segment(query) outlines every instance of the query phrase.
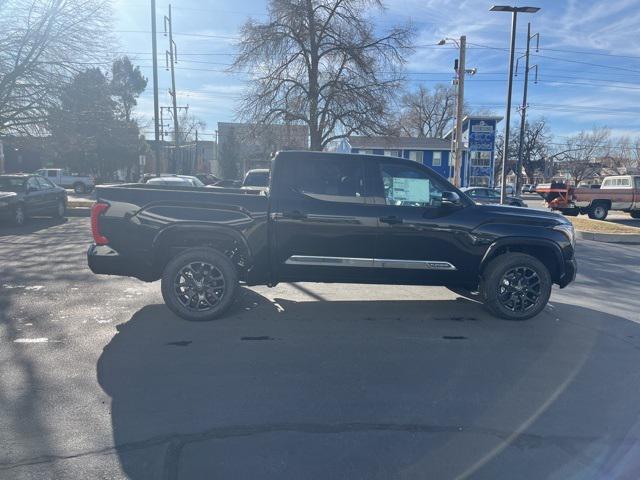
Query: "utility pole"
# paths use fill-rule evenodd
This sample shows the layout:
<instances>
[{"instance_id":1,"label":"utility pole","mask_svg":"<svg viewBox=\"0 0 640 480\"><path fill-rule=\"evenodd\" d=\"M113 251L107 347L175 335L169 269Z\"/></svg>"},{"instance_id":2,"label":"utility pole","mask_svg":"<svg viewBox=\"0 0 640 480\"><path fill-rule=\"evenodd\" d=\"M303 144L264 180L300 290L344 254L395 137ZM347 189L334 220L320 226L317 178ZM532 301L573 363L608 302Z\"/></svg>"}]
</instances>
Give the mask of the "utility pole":
<instances>
[{"instance_id":1,"label":"utility pole","mask_svg":"<svg viewBox=\"0 0 640 480\"><path fill-rule=\"evenodd\" d=\"M510 129L511 106L513 81L514 59L516 38L517 16L518 13L536 13L541 8L526 6L521 7L511 6L493 6L489 11L504 12L510 12L512 16L511 31L510 50L508 76L507 97L505 119L505 131L503 153L503 159L501 179L501 194L500 203L504 205L506 198L506 186L507 166Z\"/></svg>"},{"instance_id":2,"label":"utility pole","mask_svg":"<svg viewBox=\"0 0 640 480\"><path fill-rule=\"evenodd\" d=\"M172 15L171 4L168 5L168 16L164 16L164 23L165 35L169 34L169 51L166 52L166 56L167 70L170 64L171 77L172 87L170 92L169 92L172 97L174 130L174 155L172 159L172 164L171 173L176 173L176 160L177 148L179 145L179 136L178 113L176 88L175 77L175 63L177 63L177 48L173 39L172 32ZM168 33L167 30L167 24L168 26Z\"/></svg>"},{"instance_id":3,"label":"utility pole","mask_svg":"<svg viewBox=\"0 0 640 480\"><path fill-rule=\"evenodd\" d=\"M195 167L196 173L198 173L199 165L198 146L198 131L196 128L195 133Z\"/></svg>"},{"instance_id":4,"label":"utility pole","mask_svg":"<svg viewBox=\"0 0 640 480\"><path fill-rule=\"evenodd\" d=\"M459 61L457 75L458 79L456 116L455 141L454 180L454 184L457 188L461 186L462 145L462 129L464 102L465 59L466 55L466 36L460 36L459 55Z\"/></svg>"},{"instance_id":5,"label":"utility pole","mask_svg":"<svg viewBox=\"0 0 640 480\"><path fill-rule=\"evenodd\" d=\"M537 37L536 52L539 50L539 32L532 36L531 33L531 25L529 21L527 28L527 41L525 57L525 73L523 95L523 99L521 109L521 118L519 138L518 154L516 168L516 183L515 187L516 195L521 194L521 173L523 162L524 142L525 138L526 118L526 111L528 107L527 101L529 72L531 68L536 68L536 78L535 83L537 83L538 69L537 65L531 67L529 66L530 54L530 43L533 37ZM516 62L516 75L517 77L518 64Z\"/></svg>"},{"instance_id":6,"label":"utility pole","mask_svg":"<svg viewBox=\"0 0 640 480\"><path fill-rule=\"evenodd\" d=\"M159 105L158 82L157 49L156 26L156 0L151 0L152 48L152 54L153 58L152 62L153 68L153 84L154 106L155 141L154 145L155 161L155 167L156 175L160 175L161 171L160 158L160 148Z\"/></svg>"}]
</instances>

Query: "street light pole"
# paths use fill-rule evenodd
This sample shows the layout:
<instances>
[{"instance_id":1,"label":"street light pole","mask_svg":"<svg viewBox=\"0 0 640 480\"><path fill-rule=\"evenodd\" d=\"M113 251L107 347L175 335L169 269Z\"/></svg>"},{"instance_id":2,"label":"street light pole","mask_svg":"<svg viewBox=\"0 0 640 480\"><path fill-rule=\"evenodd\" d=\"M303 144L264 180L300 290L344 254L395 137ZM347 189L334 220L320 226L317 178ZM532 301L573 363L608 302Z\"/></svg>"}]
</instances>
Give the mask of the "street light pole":
<instances>
[{"instance_id":1,"label":"street light pole","mask_svg":"<svg viewBox=\"0 0 640 480\"><path fill-rule=\"evenodd\" d=\"M511 103L512 98L513 76L515 48L517 20L517 13L534 13L538 11L539 7L522 7L500 6L493 6L489 11L507 12L511 12L512 16L510 48L507 94L505 118L505 130L502 165L502 178L500 203L505 205L506 195L506 187L507 165L510 129Z\"/></svg>"}]
</instances>

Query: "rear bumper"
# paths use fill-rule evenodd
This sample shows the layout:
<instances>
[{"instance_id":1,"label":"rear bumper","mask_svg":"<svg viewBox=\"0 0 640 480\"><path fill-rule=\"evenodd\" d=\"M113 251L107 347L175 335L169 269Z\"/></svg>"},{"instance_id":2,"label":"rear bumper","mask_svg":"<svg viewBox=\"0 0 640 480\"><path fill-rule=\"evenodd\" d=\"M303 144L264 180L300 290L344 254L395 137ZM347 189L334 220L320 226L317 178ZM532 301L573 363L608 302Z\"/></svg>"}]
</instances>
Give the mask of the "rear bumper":
<instances>
[{"instance_id":1,"label":"rear bumper","mask_svg":"<svg viewBox=\"0 0 640 480\"><path fill-rule=\"evenodd\" d=\"M125 276L134 277L146 281L153 281L158 278L152 268L144 267L139 261L123 256L113 248L107 245L100 245L92 244L87 251L87 260L89 268L93 273L98 274Z\"/></svg>"},{"instance_id":2,"label":"rear bumper","mask_svg":"<svg viewBox=\"0 0 640 480\"><path fill-rule=\"evenodd\" d=\"M564 267L564 272L561 276L558 283L559 283L560 288L563 288L575 280L577 272L577 262L575 257L569 260L565 260Z\"/></svg>"}]
</instances>

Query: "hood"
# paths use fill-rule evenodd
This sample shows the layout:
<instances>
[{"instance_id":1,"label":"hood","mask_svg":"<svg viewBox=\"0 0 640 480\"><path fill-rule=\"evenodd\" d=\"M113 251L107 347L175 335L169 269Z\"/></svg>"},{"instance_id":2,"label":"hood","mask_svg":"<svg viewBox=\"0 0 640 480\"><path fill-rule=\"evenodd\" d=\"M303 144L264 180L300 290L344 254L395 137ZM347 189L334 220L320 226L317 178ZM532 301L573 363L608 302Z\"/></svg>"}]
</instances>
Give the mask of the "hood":
<instances>
[{"instance_id":1,"label":"hood","mask_svg":"<svg viewBox=\"0 0 640 480\"><path fill-rule=\"evenodd\" d=\"M486 205L478 205L477 208L488 214L508 221L510 219L515 223L524 223L529 222L555 224L571 223L562 214L548 211L538 210L530 208L516 207L492 204Z\"/></svg>"},{"instance_id":2,"label":"hood","mask_svg":"<svg viewBox=\"0 0 640 480\"><path fill-rule=\"evenodd\" d=\"M16 197L18 194L14 192L6 192L0 191L0 200L2 200L7 199L12 197Z\"/></svg>"}]
</instances>

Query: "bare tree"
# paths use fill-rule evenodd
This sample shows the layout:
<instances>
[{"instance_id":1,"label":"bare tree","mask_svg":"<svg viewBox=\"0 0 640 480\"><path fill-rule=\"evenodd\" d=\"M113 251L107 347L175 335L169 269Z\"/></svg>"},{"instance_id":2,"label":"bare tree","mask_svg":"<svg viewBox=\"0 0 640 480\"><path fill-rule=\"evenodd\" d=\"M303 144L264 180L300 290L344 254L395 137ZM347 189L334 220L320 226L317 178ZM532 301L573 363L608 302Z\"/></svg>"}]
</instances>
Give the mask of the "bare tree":
<instances>
[{"instance_id":1,"label":"bare tree","mask_svg":"<svg viewBox=\"0 0 640 480\"><path fill-rule=\"evenodd\" d=\"M305 124L309 129L311 150L322 150L329 142L356 133L381 133L385 126L385 107L398 89L402 78L400 68L403 64L405 54L410 51L411 28L397 27L382 35L376 35L373 25L366 17L366 12L373 8L382 8L382 0L269 0L269 18L266 22L248 21L242 28L238 54L232 68L237 71L249 68L254 75L253 85L244 97L239 109L240 116L254 123L270 124L280 122Z\"/></svg>"},{"instance_id":2,"label":"bare tree","mask_svg":"<svg viewBox=\"0 0 640 480\"><path fill-rule=\"evenodd\" d=\"M577 185L582 181L592 177L599 173L602 167L602 159L608 156L611 150L610 137L610 129L603 127L594 127L591 132L586 131L582 131L578 134L567 138L566 142L559 149L553 156L557 161L557 166L567 174L569 175L575 185Z\"/></svg>"},{"instance_id":3,"label":"bare tree","mask_svg":"<svg viewBox=\"0 0 640 480\"><path fill-rule=\"evenodd\" d=\"M536 171L545 171L546 163L550 156L549 147L552 137L548 130L545 119L541 118L531 124L526 121L523 146L522 151L522 165L526 175L530 182L534 181ZM519 128L513 130L514 132L514 138L513 147L516 158L519 150L520 136Z\"/></svg>"},{"instance_id":4,"label":"bare tree","mask_svg":"<svg viewBox=\"0 0 640 480\"><path fill-rule=\"evenodd\" d=\"M31 133L44 125L49 108L53 106L65 86L69 84L75 73L84 69L90 64L104 62L104 47L109 41L110 0L0 0L0 133Z\"/></svg>"},{"instance_id":5,"label":"bare tree","mask_svg":"<svg viewBox=\"0 0 640 480\"><path fill-rule=\"evenodd\" d=\"M626 136L616 139L614 147L612 150L612 155L615 162L615 166L623 173L632 172L636 170L640 167L640 137L638 137L634 140Z\"/></svg>"},{"instance_id":6,"label":"bare tree","mask_svg":"<svg viewBox=\"0 0 640 480\"><path fill-rule=\"evenodd\" d=\"M179 117L178 122L179 126L178 139L180 144L184 144L195 140L195 132L199 130L202 132L206 127L206 122L185 110Z\"/></svg>"},{"instance_id":7,"label":"bare tree","mask_svg":"<svg viewBox=\"0 0 640 480\"><path fill-rule=\"evenodd\" d=\"M400 104L401 110L398 121L401 134L416 137L431 137L442 138L451 127L455 116L456 90L449 86L438 84L432 91L420 84L416 90L407 92L402 96Z\"/></svg>"}]
</instances>

